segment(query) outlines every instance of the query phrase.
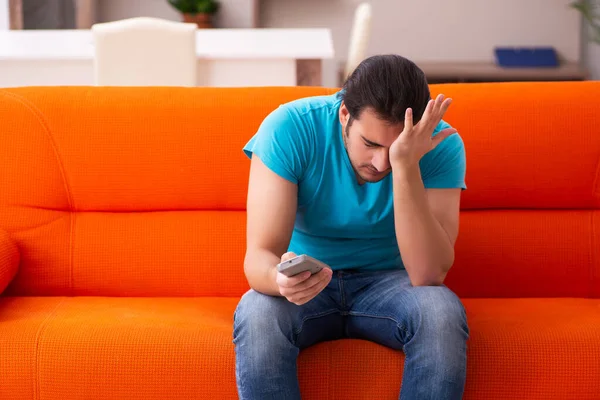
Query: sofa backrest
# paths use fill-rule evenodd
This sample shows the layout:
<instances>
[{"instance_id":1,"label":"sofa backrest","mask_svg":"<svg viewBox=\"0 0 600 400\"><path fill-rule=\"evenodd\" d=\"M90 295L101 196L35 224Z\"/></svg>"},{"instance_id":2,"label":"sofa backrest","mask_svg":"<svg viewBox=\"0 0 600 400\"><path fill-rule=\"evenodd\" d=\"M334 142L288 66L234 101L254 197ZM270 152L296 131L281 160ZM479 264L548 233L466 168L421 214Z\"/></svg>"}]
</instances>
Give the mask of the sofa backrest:
<instances>
[{"instance_id":1,"label":"sofa backrest","mask_svg":"<svg viewBox=\"0 0 600 400\"><path fill-rule=\"evenodd\" d=\"M37 87L0 90L0 226L17 242L21 255L20 271L6 293L15 295L194 296L240 296L247 288L242 266L245 247L245 205L249 162L241 149L270 111L283 103L299 97L335 93L335 88L191 88ZM536 83L432 85L433 95L442 91L455 99L445 119L459 130L467 149L467 190L463 193L461 224L455 264L446 283L463 297L548 296L600 297L600 168L600 114L599 83Z\"/></svg>"},{"instance_id":2,"label":"sofa backrest","mask_svg":"<svg viewBox=\"0 0 600 400\"><path fill-rule=\"evenodd\" d=\"M502 83L455 85L444 88L455 100L446 118L462 133L467 151L467 189L463 196L460 235L457 243L455 265L448 277L447 284L464 297L600 297L600 137L600 82L579 82Z\"/></svg>"}]
</instances>

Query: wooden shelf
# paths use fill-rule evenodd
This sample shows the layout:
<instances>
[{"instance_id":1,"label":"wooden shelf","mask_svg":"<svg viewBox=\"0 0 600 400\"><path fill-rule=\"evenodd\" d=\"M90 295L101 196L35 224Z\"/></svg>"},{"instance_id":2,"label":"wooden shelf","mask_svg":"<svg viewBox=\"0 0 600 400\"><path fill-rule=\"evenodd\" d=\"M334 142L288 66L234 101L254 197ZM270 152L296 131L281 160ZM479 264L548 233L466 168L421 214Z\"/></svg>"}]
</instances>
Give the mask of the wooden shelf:
<instances>
[{"instance_id":1,"label":"wooden shelf","mask_svg":"<svg viewBox=\"0 0 600 400\"><path fill-rule=\"evenodd\" d=\"M574 63L564 63L558 67L536 68L509 68L501 67L492 63L427 62L417 62L417 64L425 73L430 83L443 82L481 82L504 81L561 81L584 80L588 79L588 72L578 64Z\"/></svg>"}]
</instances>

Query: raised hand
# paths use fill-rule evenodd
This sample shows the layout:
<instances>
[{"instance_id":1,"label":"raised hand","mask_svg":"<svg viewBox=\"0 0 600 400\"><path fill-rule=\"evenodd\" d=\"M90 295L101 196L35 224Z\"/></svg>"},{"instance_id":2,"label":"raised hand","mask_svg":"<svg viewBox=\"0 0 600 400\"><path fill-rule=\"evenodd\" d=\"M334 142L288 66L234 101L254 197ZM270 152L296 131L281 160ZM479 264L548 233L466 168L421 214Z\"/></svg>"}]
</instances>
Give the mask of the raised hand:
<instances>
[{"instance_id":1,"label":"raised hand","mask_svg":"<svg viewBox=\"0 0 600 400\"><path fill-rule=\"evenodd\" d=\"M457 132L455 128L450 128L442 130L434 137L431 137L436 127L439 123L452 102L452 98L445 98L443 94L439 94L435 100L430 100L420 121L415 125L413 125L413 118L412 109L408 108L405 114L404 129L395 141L391 144L389 156L392 169L397 168L408 167L416 165L425 154L433 149L440 143L449 136Z\"/></svg>"}]
</instances>

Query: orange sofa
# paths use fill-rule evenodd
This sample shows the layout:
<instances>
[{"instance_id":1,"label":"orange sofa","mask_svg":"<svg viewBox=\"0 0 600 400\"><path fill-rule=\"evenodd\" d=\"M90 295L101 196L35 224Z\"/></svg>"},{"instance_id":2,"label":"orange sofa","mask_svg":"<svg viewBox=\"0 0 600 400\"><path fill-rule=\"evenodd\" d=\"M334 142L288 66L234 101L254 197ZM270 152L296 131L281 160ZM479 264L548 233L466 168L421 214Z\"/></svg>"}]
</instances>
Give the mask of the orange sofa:
<instances>
[{"instance_id":1,"label":"orange sofa","mask_svg":"<svg viewBox=\"0 0 600 400\"><path fill-rule=\"evenodd\" d=\"M245 201L249 163L241 149L267 114L281 103L303 96L333 93L333 88L139 88L51 87L0 89L0 292L0 400L146 399L236 399L231 315L241 295L248 289L242 266L245 248ZM464 300L471 331L465 399L600 399L600 82L431 85L433 93L443 92L455 99L445 119L459 129L467 149L467 180L455 264L445 283ZM365 341L345 340L321 343L300 353L299 376L304 399L396 399L401 382L404 354Z\"/></svg>"}]
</instances>

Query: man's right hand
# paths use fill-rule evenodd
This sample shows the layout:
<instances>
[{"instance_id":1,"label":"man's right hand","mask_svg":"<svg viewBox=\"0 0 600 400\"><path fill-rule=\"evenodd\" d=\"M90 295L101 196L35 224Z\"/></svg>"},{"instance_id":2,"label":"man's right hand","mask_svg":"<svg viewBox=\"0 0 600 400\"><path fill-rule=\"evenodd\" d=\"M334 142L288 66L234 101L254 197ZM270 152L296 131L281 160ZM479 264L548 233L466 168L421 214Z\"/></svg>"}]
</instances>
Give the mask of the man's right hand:
<instances>
[{"instance_id":1,"label":"man's right hand","mask_svg":"<svg viewBox=\"0 0 600 400\"><path fill-rule=\"evenodd\" d=\"M331 280L333 271L329 268L325 268L313 275L308 271L289 277L277 271L277 276L276 281L279 288L279 293L289 301L297 305L301 305L307 303L315 297L328 285ZM296 253L288 252L281 257L281 263L292 258L296 257Z\"/></svg>"}]
</instances>

